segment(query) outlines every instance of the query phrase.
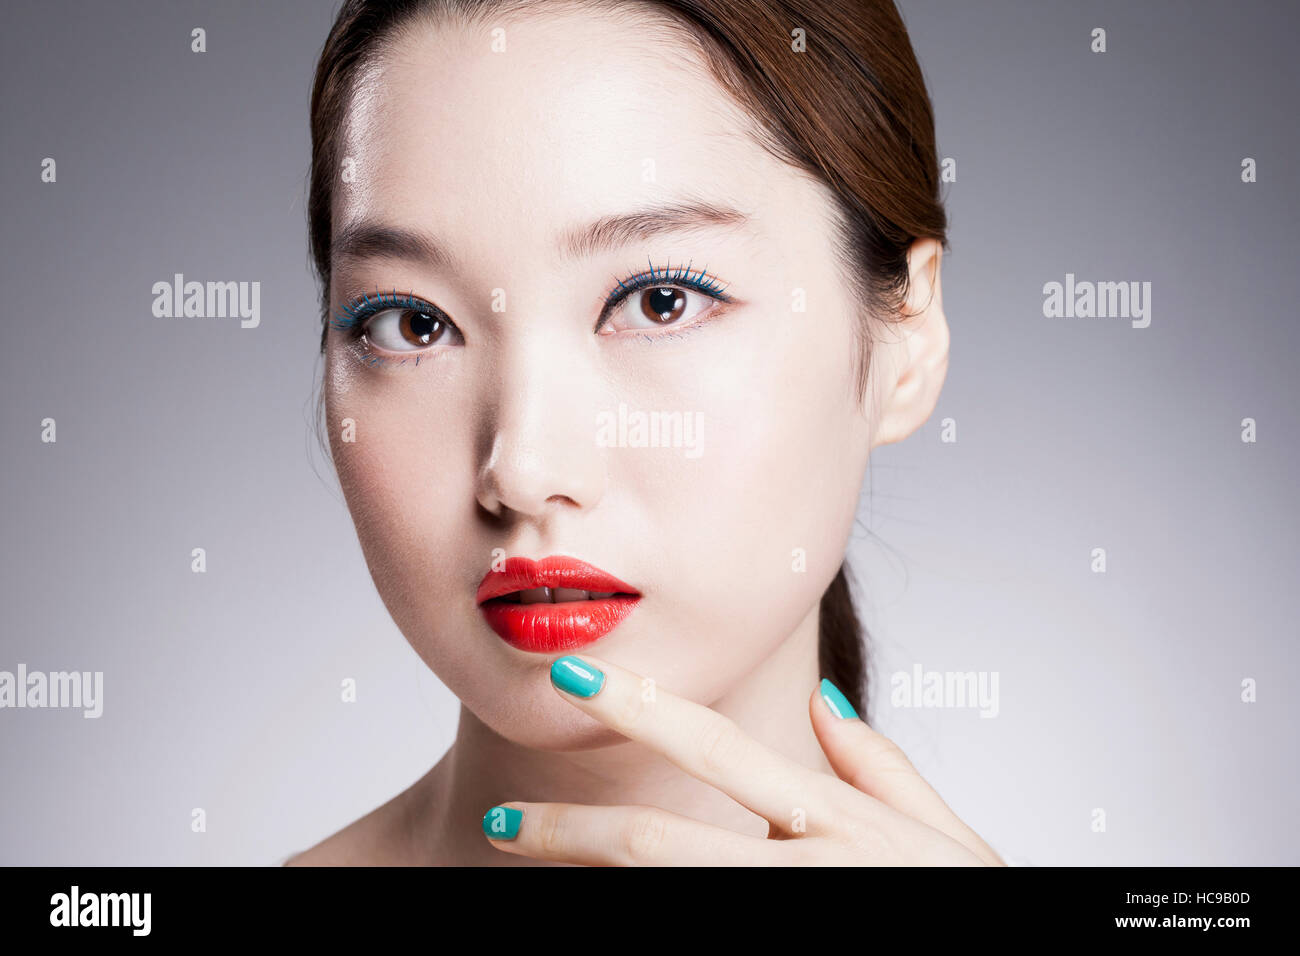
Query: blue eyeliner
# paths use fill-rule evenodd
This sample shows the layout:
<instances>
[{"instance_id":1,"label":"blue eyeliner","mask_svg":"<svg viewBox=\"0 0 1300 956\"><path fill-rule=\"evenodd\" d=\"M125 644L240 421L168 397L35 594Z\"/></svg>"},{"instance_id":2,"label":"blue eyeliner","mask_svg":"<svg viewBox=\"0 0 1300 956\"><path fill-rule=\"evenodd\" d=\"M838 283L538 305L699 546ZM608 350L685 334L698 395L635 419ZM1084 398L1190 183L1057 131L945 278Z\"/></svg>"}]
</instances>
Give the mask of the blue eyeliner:
<instances>
[{"instance_id":1,"label":"blue eyeliner","mask_svg":"<svg viewBox=\"0 0 1300 956\"><path fill-rule=\"evenodd\" d=\"M411 364L417 366L428 353L424 350L416 350L400 358L380 355L372 351L361 340L367 320L376 314L393 309L412 310L437 316L450 327L455 327L441 310L432 304L409 293L401 293L395 289L388 293L363 293L346 301L332 317L330 325L333 329L346 333L356 352L356 359L371 368L393 365L400 366Z\"/></svg>"},{"instance_id":2,"label":"blue eyeliner","mask_svg":"<svg viewBox=\"0 0 1300 956\"><path fill-rule=\"evenodd\" d=\"M708 275L706 270L702 269L692 274L690 261L685 267L657 269L647 258L648 270L617 281L617 286L606 298L606 311L624 297L642 289L659 285L672 284L683 285L721 301L730 301L723 291L726 287Z\"/></svg>"},{"instance_id":3,"label":"blue eyeliner","mask_svg":"<svg viewBox=\"0 0 1300 956\"><path fill-rule=\"evenodd\" d=\"M408 309L441 314L436 307L407 293L399 293L395 290L390 293L363 294L344 303L332 318L331 327L340 331L346 331L360 324L373 315L387 309Z\"/></svg>"}]
</instances>

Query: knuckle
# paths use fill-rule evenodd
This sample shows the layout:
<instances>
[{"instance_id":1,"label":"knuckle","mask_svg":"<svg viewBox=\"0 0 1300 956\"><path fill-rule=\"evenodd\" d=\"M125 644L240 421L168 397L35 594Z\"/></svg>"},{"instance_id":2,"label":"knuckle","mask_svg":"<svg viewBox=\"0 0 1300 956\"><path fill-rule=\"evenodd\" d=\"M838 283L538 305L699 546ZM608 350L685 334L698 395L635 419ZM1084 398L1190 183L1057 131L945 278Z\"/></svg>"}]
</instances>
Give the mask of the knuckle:
<instances>
[{"instance_id":1,"label":"knuckle","mask_svg":"<svg viewBox=\"0 0 1300 956\"><path fill-rule=\"evenodd\" d=\"M897 744L885 738L881 738L872 743L864 755L864 759L855 776L864 776L868 782L888 779L903 782L920 776L911 761ZM876 783L870 783L873 788Z\"/></svg>"},{"instance_id":2,"label":"knuckle","mask_svg":"<svg viewBox=\"0 0 1300 956\"><path fill-rule=\"evenodd\" d=\"M614 707L610 716L613 729L625 734L635 728L641 720L645 705L640 693L629 693Z\"/></svg>"},{"instance_id":3,"label":"knuckle","mask_svg":"<svg viewBox=\"0 0 1300 956\"><path fill-rule=\"evenodd\" d=\"M848 828L850 842L871 862L881 864L892 864L896 859L895 849L889 834L879 826L862 822L855 822Z\"/></svg>"},{"instance_id":4,"label":"knuckle","mask_svg":"<svg viewBox=\"0 0 1300 956\"><path fill-rule=\"evenodd\" d=\"M663 814L652 808L640 808L630 816L623 828L622 837L622 849L628 859L634 861L652 861L658 858L666 839L667 822Z\"/></svg>"},{"instance_id":5,"label":"knuckle","mask_svg":"<svg viewBox=\"0 0 1300 956\"><path fill-rule=\"evenodd\" d=\"M699 749L704 768L711 773L721 773L733 769L743 757L745 744L745 736L738 726L728 718L716 714L707 723L700 736Z\"/></svg>"},{"instance_id":6,"label":"knuckle","mask_svg":"<svg viewBox=\"0 0 1300 956\"><path fill-rule=\"evenodd\" d=\"M826 861L824 845L805 839L785 841L781 843L778 858L778 865L793 867L809 867L825 865Z\"/></svg>"},{"instance_id":7,"label":"knuckle","mask_svg":"<svg viewBox=\"0 0 1300 956\"><path fill-rule=\"evenodd\" d=\"M912 772L914 768L910 760L899 745L889 738L882 735L876 735L873 742L872 757L882 768L902 772Z\"/></svg>"},{"instance_id":8,"label":"knuckle","mask_svg":"<svg viewBox=\"0 0 1300 956\"><path fill-rule=\"evenodd\" d=\"M537 831L537 838L538 846L544 854L557 854L563 849L566 839L564 817L563 812L557 809L548 809L542 816Z\"/></svg>"}]
</instances>

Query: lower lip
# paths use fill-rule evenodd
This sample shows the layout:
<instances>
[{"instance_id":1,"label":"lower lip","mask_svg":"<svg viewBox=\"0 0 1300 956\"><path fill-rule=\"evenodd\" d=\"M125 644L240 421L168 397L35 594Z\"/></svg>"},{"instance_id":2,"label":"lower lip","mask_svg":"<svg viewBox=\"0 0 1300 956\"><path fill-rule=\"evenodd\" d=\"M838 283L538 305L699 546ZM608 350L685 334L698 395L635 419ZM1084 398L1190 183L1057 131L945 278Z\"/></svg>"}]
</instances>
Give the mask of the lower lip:
<instances>
[{"instance_id":1,"label":"lower lip","mask_svg":"<svg viewBox=\"0 0 1300 956\"><path fill-rule=\"evenodd\" d=\"M493 600L480 605L480 610L490 627L506 642L519 650L542 653L571 650L585 646L605 636L632 612L640 601L640 596L617 596L608 598L573 602L524 604Z\"/></svg>"}]
</instances>

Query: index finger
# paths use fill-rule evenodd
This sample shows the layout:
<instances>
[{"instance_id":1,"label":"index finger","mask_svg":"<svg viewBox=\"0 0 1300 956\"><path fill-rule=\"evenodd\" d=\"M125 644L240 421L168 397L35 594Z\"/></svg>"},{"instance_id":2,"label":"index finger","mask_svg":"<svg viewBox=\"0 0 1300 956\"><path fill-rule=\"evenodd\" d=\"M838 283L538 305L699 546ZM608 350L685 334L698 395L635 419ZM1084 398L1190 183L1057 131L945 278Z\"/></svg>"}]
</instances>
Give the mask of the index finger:
<instances>
[{"instance_id":1,"label":"index finger","mask_svg":"<svg viewBox=\"0 0 1300 956\"><path fill-rule=\"evenodd\" d=\"M653 681L594 657L565 656L552 662L551 681L566 699L622 735L658 751L684 771L717 788L789 835L818 822L829 826L831 812L830 787L842 782L802 765L758 741L723 714L658 688Z\"/></svg>"}]
</instances>

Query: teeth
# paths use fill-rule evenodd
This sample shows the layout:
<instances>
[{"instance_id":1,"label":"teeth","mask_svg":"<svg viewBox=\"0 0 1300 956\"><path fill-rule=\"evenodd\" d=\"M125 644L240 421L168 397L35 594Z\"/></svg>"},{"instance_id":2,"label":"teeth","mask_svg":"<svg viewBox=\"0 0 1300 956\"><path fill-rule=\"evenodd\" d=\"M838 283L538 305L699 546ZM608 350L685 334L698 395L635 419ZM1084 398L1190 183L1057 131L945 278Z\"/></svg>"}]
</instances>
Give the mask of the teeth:
<instances>
[{"instance_id":1,"label":"teeth","mask_svg":"<svg viewBox=\"0 0 1300 956\"><path fill-rule=\"evenodd\" d=\"M504 599L516 603L526 604L547 603L564 603L580 601L605 599L613 596L615 592L590 592L578 589L542 587L520 591L504 596Z\"/></svg>"}]
</instances>

